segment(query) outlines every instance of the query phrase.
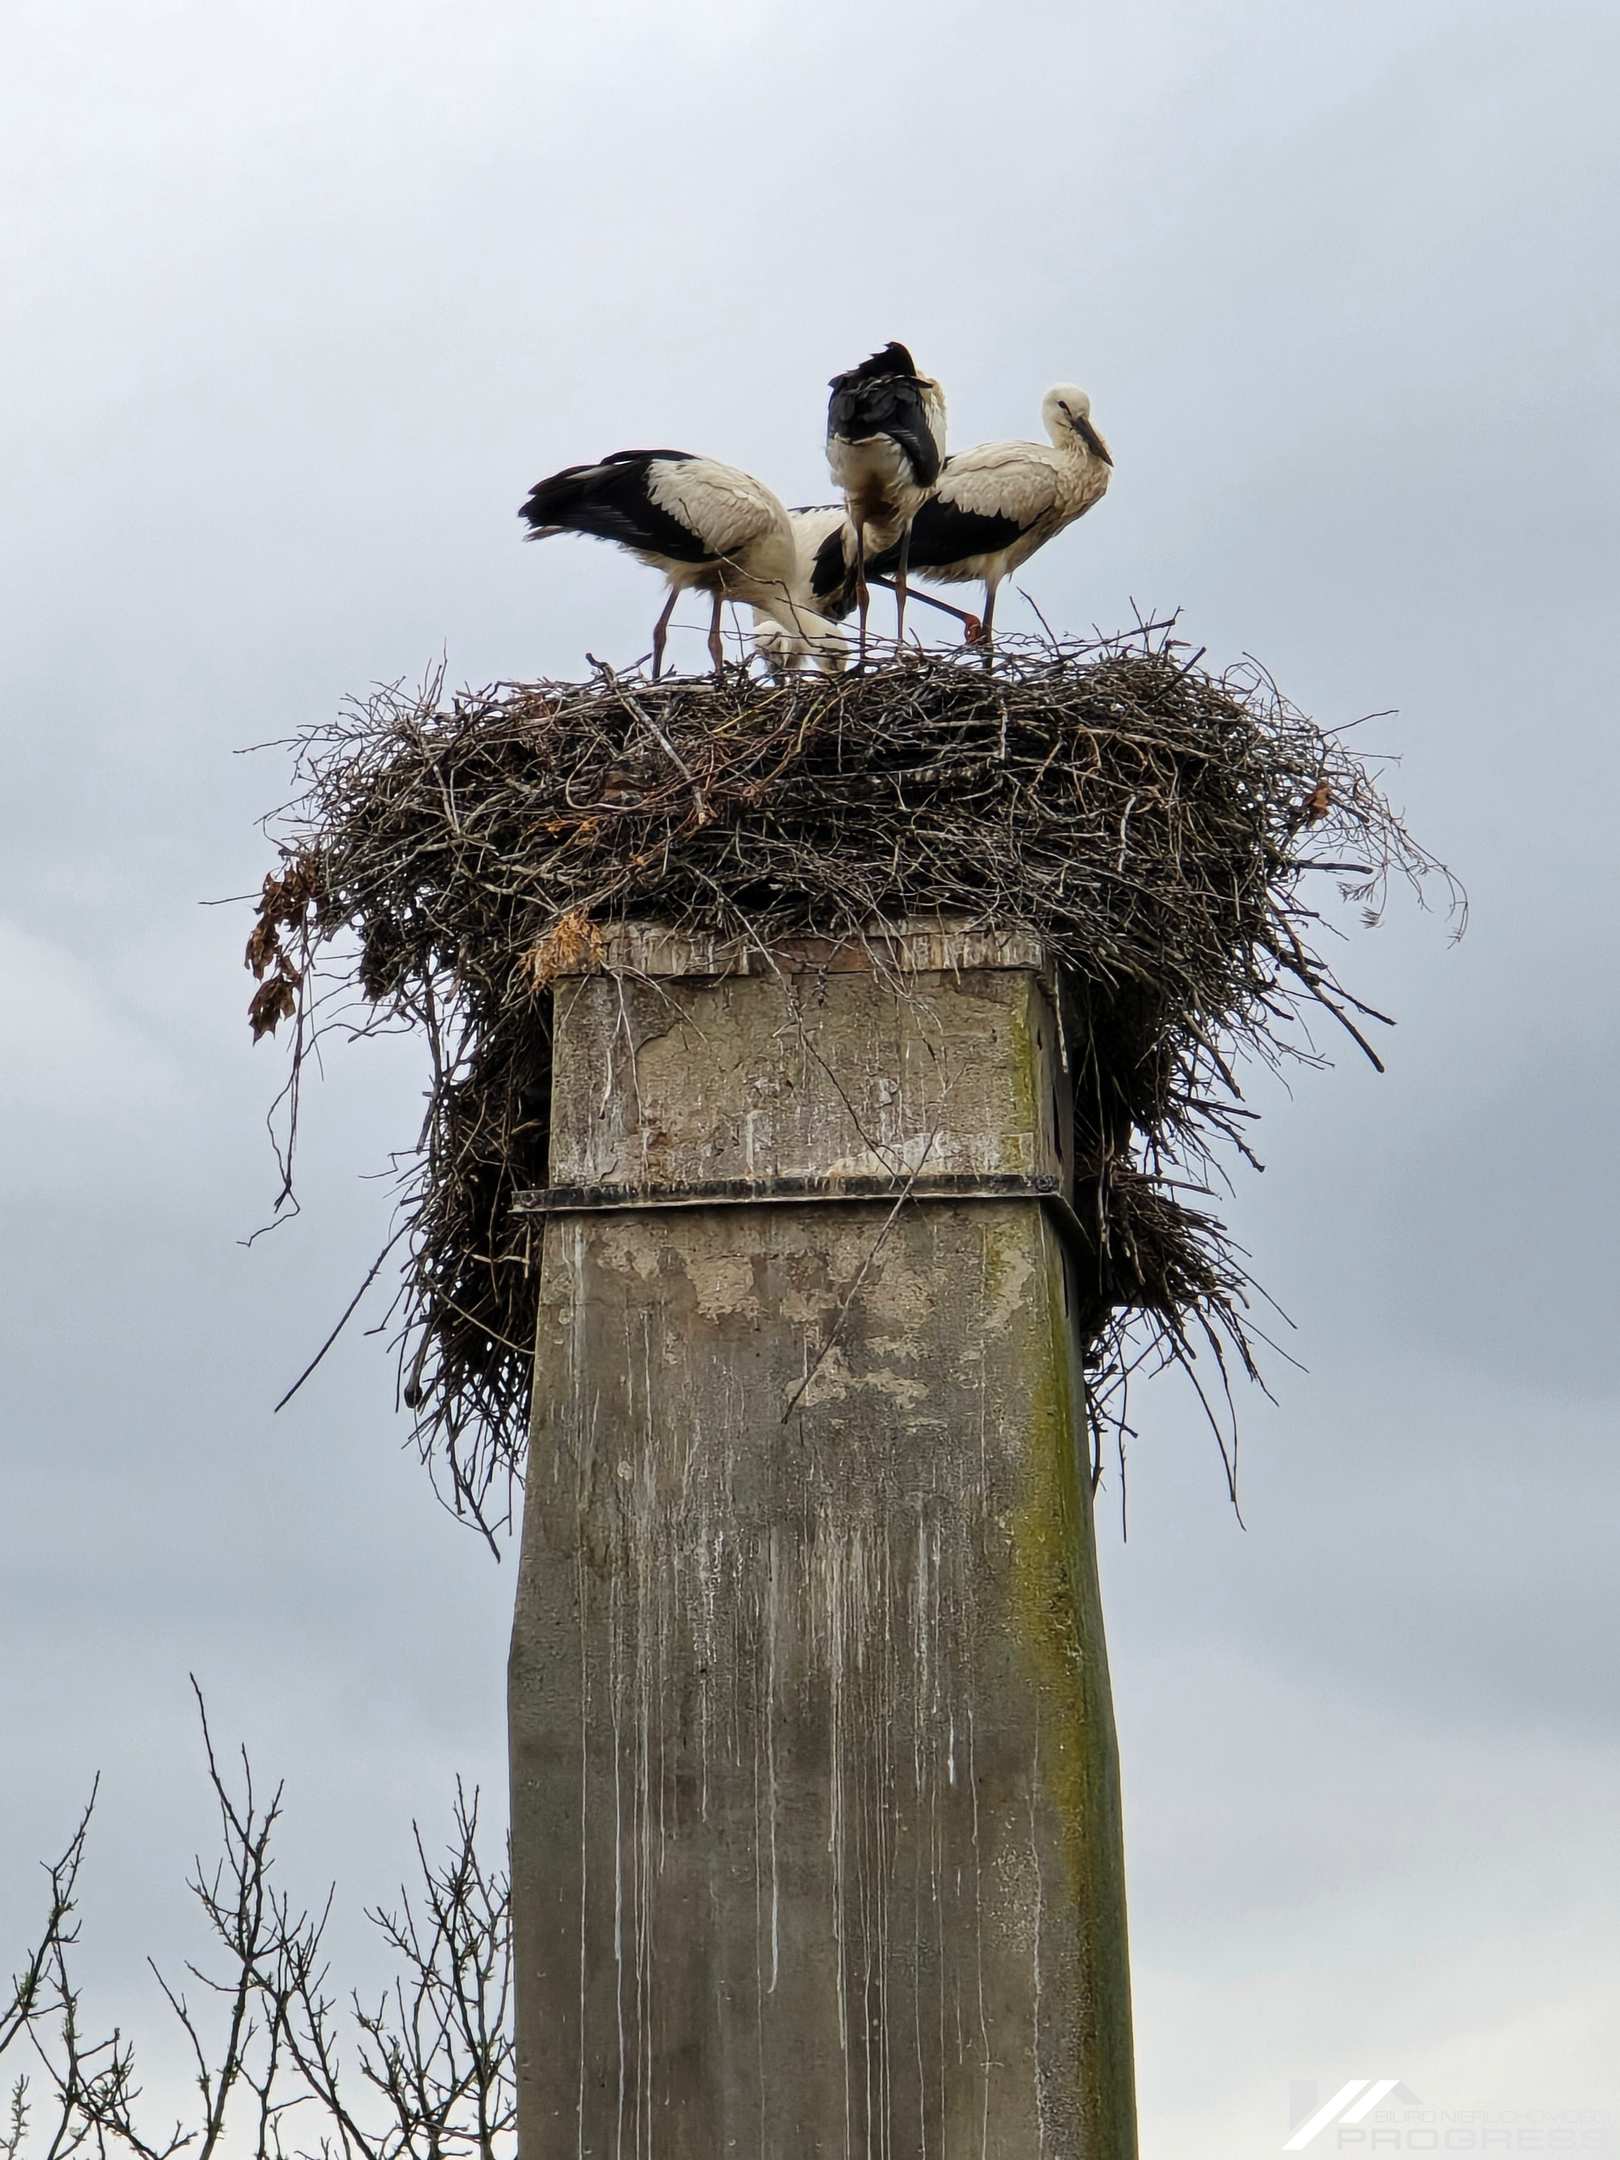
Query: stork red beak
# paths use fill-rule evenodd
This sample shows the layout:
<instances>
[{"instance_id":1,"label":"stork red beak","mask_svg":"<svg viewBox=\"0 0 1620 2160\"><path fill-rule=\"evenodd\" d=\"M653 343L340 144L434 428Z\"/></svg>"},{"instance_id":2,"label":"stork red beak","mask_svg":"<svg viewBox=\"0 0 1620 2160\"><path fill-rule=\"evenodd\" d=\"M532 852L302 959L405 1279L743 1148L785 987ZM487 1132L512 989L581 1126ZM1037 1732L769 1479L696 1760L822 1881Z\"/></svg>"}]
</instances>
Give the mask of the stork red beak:
<instances>
[{"instance_id":1,"label":"stork red beak","mask_svg":"<svg viewBox=\"0 0 1620 2160\"><path fill-rule=\"evenodd\" d=\"M1111 468L1112 458L1102 439L1086 416L1076 416L1072 425L1092 453Z\"/></svg>"}]
</instances>

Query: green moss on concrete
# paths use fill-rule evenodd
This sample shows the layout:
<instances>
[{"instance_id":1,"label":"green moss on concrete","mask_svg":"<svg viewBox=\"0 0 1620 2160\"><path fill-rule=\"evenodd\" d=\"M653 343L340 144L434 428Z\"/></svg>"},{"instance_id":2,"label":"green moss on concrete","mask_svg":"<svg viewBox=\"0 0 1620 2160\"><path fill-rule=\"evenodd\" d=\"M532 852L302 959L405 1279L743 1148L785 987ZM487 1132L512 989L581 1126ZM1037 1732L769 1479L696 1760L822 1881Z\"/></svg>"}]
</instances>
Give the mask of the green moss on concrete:
<instances>
[{"instance_id":1,"label":"green moss on concrete","mask_svg":"<svg viewBox=\"0 0 1620 2160\"><path fill-rule=\"evenodd\" d=\"M1027 1135L1031 1168L1036 1160L1037 1137L1040 1128L1037 1109L1039 1084L1044 1070L1045 1058L1036 1044L1031 1019L1033 989L1023 984L1008 1003L1009 1051L1007 1070L1011 1107L1010 1139L1017 1135Z\"/></svg>"},{"instance_id":2,"label":"green moss on concrete","mask_svg":"<svg viewBox=\"0 0 1620 2160\"><path fill-rule=\"evenodd\" d=\"M1117 1753L1089 1496L1082 1479L1079 1402L1074 1370L1080 1351L1064 1311L1056 1255L1041 1275L1045 1328L1036 1331L1029 1382L1025 1488L1012 1523L1015 1619L1028 1653L1041 1708L1042 1784L1058 1818L1073 1898L1094 1948L1086 1963L1106 1984L1085 2006L1086 2025L1079 2037L1081 2115L1092 2137L1085 2150L1119 2160L1135 2155L1135 2108Z\"/></svg>"}]
</instances>

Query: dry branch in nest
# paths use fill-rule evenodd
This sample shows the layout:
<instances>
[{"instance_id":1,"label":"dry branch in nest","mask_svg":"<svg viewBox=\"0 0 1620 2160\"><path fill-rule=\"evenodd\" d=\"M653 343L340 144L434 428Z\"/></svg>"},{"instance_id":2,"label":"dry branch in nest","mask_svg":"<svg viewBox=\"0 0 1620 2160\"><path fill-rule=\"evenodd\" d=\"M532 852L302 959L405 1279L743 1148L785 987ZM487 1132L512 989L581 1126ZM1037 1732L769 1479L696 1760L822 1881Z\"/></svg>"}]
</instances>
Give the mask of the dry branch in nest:
<instances>
[{"instance_id":1,"label":"dry branch in nest","mask_svg":"<svg viewBox=\"0 0 1620 2160\"><path fill-rule=\"evenodd\" d=\"M1207 1190L1213 1147L1244 1144L1238 1069L1245 1057L1317 1056L1308 1016L1326 1013L1370 1055L1370 1012L1343 989L1322 955L1319 899L1333 887L1375 919L1392 876L1458 888L1406 832L1365 759L1291 707L1254 663L1214 676L1160 622L1103 643L1002 640L993 673L974 656L933 651L858 677L647 681L601 668L588 683L501 684L477 694L385 689L295 739L296 795L266 826L278 850L249 945L255 1035L290 1022L291 1066L278 1117L286 1201L307 1060L326 1034L416 1030L429 1058L428 1111L418 1143L403 1153L394 1248L405 1242L397 1311L402 1390L426 1458L447 1474L453 1504L483 1524L522 1460L536 1303L532 1222L512 1212L515 1191L546 1184L551 981L593 957L608 927L635 916L699 935L863 939L877 920L947 912L1041 937L1062 973L1072 1028L1081 1211L1091 1210L1110 1321L1097 1352L1094 1394L1124 1432L1124 1386L1143 1361L1208 1349L1223 1392L1228 1354L1252 1371L1243 1266L1216 1221L1183 1197Z\"/></svg>"}]
</instances>

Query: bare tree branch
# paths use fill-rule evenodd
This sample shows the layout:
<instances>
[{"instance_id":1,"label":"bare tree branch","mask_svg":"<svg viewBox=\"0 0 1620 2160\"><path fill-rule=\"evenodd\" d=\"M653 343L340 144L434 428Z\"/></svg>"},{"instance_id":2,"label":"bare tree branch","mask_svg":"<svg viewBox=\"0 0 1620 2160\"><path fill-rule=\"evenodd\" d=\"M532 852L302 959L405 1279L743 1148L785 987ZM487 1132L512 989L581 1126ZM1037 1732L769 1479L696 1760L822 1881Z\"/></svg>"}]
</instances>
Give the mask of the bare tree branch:
<instances>
[{"instance_id":1,"label":"bare tree branch","mask_svg":"<svg viewBox=\"0 0 1620 2160\"><path fill-rule=\"evenodd\" d=\"M248 2160L507 2160L515 2150L508 1877L489 1870L477 1850L479 1803L458 1784L450 1843L436 1860L413 1824L421 1880L392 1907L367 1912L400 1963L398 1974L373 2011L352 1994L343 2013L332 1995L323 1945L334 1902L330 1891L317 1914L299 1908L272 1883L273 1845L284 1802L280 1784L263 1800L245 1750L233 1776L220 1764L201 1693L193 1679L208 1775L218 1817L219 1856L194 1860L188 1886L205 1922L209 1949L184 1967L196 1993L149 1966L186 2044L196 2099L191 2117L155 2126L143 2112L132 2044L118 2031L88 2042L68 1956L78 1937L74 1898L92 1811L88 1805L63 1856L51 1867L47 1923L16 1978L0 2027L0 2050L26 2039L50 2096L48 2119L23 2075L15 2079L0 2116L0 2160L69 2160L78 2153L148 2160ZM359 2087L345 2083L345 2046Z\"/></svg>"}]
</instances>

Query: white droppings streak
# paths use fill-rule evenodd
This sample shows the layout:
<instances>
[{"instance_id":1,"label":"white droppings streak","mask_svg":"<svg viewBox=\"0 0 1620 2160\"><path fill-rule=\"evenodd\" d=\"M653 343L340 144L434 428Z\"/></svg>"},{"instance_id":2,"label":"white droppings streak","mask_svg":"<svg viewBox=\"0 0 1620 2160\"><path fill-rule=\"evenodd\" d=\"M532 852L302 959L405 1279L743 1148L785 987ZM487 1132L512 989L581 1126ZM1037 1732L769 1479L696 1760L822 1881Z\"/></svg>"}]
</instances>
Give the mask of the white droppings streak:
<instances>
[{"instance_id":1,"label":"white droppings streak","mask_svg":"<svg viewBox=\"0 0 1620 2160\"><path fill-rule=\"evenodd\" d=\"M775 1710L777 1691L776 1646L780 1617L779 1532L774 1524L769 1533L769 1571L765 1622L767 1642L766 1726L771 1882L771 1967L768 1993L774 1994L778 1983L780 1947L780 1889L777 1840L778 1799L775 1736Z\"/></svg>"},{"instance_id":2,"label":"white droppings streak","mask_svg":"<svg viewBox=\"0 0 1620 2160\"><path fill-rule=\"evenodd\" d=\"M586 1992L587 1960L587 1923L589 1788L589 1746L591 1695L587 1624L588 1602L588 1580L582 1552L575 1553L576 1600L579 1624L580 1680L579 1967L577 2147L578 2160L583 2160L585 2148L584 2113L585 2106L587 2017Z\"/></svg>"},{"instance_id":3,"label":"white droppings streak","mask_svg":"<svg viewBox=\"0 0 1620 2160\"><path fill-rule=\"evenodd\" d=\"M978 2017L982 2052L982 2077L981 2160L988 2155L991 2056L984 1990L982 1897L981 1892L979 1819L975 1716L971 1706L967 1710L969 1784L972 1797L972 1846L974 1866L975 1955Z\"/></svg>"},{"instance_id":4,"label":"white droppings streak","mask_svg":"<svg viewBox=\"0 0 1620 2160\"><path fill-rule=\"evenodd\" d=\"M654 2160L667 2126L659 1978L672 1952L684 1964L689 1947L664 1919L665 1877L690 1886L693 1821L753 1820L754 1972L745 1996L755 2023L757 2141L762 2157L783 2146L772 2077L774 2000L803 2001L795 1959L825 1960L840 2059L846 2160L949 2160L952 2112L965 2104L981 2118L981 2160L987 2160L993 2062L974 1688L972 1590L984 1497L973 1486L852 1495L811 1483L797 1521L751 1511L736 1458L750 1436L741 1407L706 1430L685 1424L672 1454L654 1343L636 1327L624 1385L636 1412L628 1455L611 1454L579 1481L596 1559L578 1559L581 1694L588 1693L590 1636L606 1617L607 1670L597 1683L595 1721L608 1710L613 1750L614 2029L619 2061L612 2160ZM826 1899L830 1942L783 1905L783 1804L794 1819L784 1736L820 1707ZM575 2104L577 2160L589 2154L587 1847L600 1877L607 1826L591 1827L593 1768L583 1723L579 1772L581 2050ZM599 1508L611 1496L617 1550L602 1552ZM724 1904L711 1903L712 1924L725 1936ZM594 2150L610 2150L604 2122Z\"/></svg>"},{"instance_id":5,"label":"white droppings streak","mask_svg":"<svg viewBox=\"0 0 1620 2160\"><path fill-rule=\"evenodd\" d=\"M616 2156L622 2160L622 2134L627 2075L623 2008L623 1862L624 1848L621 1779L621 1750L619 1685L622 1650L618 1580L616 1575L611 1584L609 1624L610 1644L610 1691L614 1770L614 1931L615 1997L618 2050L618 2089L616 2123Z\"/></svg>"},{"instance_id":6,"label":"white droppings streak","mask_svg":"<svg viewBox=\"0 0 1620 2160\"><path fill-rule=\"evenodd\" d=\"M1040 1786L1040 1714L1037 1706L1033 1756L1028 1791L1030 1853L1035 1885L1033 1959L1033 2042L1031 2058L1038 2131L1038 2160L1044 2160L1048 2147L1046 2114L1042 2077L1041 2023L1042 2015L1042 1968L1041 1963L1044 1890L1036 1820L1036 1801Z\"/></svg>"}]
</instances>

